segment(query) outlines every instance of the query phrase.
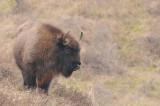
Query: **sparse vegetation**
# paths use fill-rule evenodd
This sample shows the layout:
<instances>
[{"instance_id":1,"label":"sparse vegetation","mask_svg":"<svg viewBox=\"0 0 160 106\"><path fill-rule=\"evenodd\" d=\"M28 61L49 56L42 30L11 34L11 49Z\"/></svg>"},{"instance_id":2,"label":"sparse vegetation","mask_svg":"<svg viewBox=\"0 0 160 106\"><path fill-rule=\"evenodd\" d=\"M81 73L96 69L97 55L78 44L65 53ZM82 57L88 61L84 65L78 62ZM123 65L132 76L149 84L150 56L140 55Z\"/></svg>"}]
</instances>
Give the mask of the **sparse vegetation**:
<instances>
[{"instance_id":1,"label":"sparse vegetation","mask_svg":"<svg viewBox=\"0 0 160 106\"><path fill-rule=\"evenodd\" d=\"M159 37L160 29L160 13L159 9L160 5L160 0L80 0L15 0L1 0L0 3L0 67L0 104L5 106L20 105L34 105L41 106L48 105L46 106L54 105L59 106L63 105L72 106L121 106L125 105L130 106L158 106L160 103L160 78L159 74L160 72L159 68L160 64L160 35ZM36 90L28 91L24 90L22 82L22 77L20 71L15 65L12 54L12 43L15 37L15 33L18 26L28 20L32 20L50 23L67 31L70 30L78 39L81 31L83 31L84 35L81 42L81 51L82 65L80 70L73 73L73 75L68 79L60 77L53 79L48 95L48 96Z\"/></svg>"}]
</instances>

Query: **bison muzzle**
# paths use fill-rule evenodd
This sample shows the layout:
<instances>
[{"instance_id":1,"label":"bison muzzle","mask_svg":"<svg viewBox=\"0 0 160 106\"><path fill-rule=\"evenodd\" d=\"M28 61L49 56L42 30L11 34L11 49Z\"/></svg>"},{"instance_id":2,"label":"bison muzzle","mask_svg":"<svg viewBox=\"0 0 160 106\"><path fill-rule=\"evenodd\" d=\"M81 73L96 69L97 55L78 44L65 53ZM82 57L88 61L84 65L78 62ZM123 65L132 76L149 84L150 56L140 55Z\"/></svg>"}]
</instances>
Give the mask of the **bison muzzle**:
<instances>
[{"instance_id":1,"label":"bison muzzle","mask_svg":"<svg viewBox=\"0 0 160 106\"><path fill-rule=\"evenodd\" d=\"M22 73L24 84L25 87L30 88L38 87L46 91L47 93L52 78L60 74L67 78L68 77L76 70L79 69L81 64L80 59L80 47L78 42L74 37L73 35L69 33L65 33L61 30L49 24L38 22L26 22L19 27L17 32L16 34L16 38L14 43L13 52L16 64L20 69ZM80 39L82 37L82 33L81 32L81 36Z\"/></svg>"}]
</instances>

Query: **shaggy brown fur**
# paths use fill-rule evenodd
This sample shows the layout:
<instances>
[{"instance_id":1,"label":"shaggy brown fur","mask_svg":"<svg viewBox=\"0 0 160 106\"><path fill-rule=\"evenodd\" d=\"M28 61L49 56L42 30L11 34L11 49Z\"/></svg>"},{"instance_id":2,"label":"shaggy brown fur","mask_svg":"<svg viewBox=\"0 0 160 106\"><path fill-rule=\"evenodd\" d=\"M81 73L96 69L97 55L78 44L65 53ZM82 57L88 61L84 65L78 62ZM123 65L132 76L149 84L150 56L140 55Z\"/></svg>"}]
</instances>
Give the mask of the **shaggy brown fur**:
<instances>
[{"instance_id":1,"label":"shaggy brown fur","mask_svg":"<svg viewBox=\"0 0 160 106\"><path fill-rule=\"evenodd\" d=\"M78 69L80 64L80 48L79 44L71 34L64 36L65 34L63 31L51 25L39 22L27 22L22 25L18 29L13 49L13 53L15 58L15 60L19 68L21 69L23 77L24 82L24 86L27 86L28 88L32 87L37 86L47 91L52 78L60 74L61 74L66 77L67 77L71 76L72 72ZM69 42L66 41L69 40Z\"/></svg>"}]
</instances>

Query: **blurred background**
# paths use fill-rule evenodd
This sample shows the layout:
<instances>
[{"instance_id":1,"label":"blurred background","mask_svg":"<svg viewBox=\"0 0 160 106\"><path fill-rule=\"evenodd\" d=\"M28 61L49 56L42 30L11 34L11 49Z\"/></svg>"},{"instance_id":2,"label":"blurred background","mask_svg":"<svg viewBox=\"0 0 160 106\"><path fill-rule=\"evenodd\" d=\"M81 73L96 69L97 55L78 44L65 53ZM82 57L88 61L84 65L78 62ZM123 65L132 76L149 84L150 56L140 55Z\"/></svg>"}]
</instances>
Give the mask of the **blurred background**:
<instances>
[{"instance_id":1,"label":"blurred background","mask_svg":"<svg viewBox=\"0 0 160 106\"><path fill-rule=\"evenodd\" d=\"M54 106L106 106L158 106L160 103L160 47L160 0L0 0L0 104L6 106L22 105L27 106L31 105L38 106ZM62 29L66 32L70 30L72 34L74 34L77 39L80 37L80 31L84 32L84 36L80 42L81 48L81 55L82 65L80 70L73 73L73 74L70 78L66 79L62 77L54 78L50 87L48 96L38 92L39 91L27 91L23 89L22 77L20 71L15 65L12 54L12 47L17 27L28 20L46 22Z\"/></svg>"}]
</instances>

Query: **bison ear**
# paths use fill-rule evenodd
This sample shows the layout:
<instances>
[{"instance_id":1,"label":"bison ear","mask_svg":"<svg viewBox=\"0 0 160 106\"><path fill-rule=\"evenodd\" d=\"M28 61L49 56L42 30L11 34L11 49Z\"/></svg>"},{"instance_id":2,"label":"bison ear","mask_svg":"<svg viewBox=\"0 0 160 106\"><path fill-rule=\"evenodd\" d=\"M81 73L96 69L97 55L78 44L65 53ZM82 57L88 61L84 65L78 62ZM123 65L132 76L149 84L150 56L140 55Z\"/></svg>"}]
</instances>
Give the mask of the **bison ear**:
<instances>
[{"instance_id":1,"label":"bison ear","mask_svg":"<svg viewBox=\"0 0 160 106\"><path fill-rule=\"evenodd\" d=\"M61 45L63 45L63 41L62 36L61 36L57 34L56 43L56 44Z\"/></svg>"},{"instance_id":2,"label":"bison ear","mask_svg":"<svg viewBox=\"0 0 160 106\"><path fill-rule=\"evenodd\" d=\"M67 38L64 38L66 35L67 34L60 36L62 37L59 36L57 37L56 42L58 45L65 45L63 46L69 45L67 44L71 41Z\"/></svg>"}]
</instances>

